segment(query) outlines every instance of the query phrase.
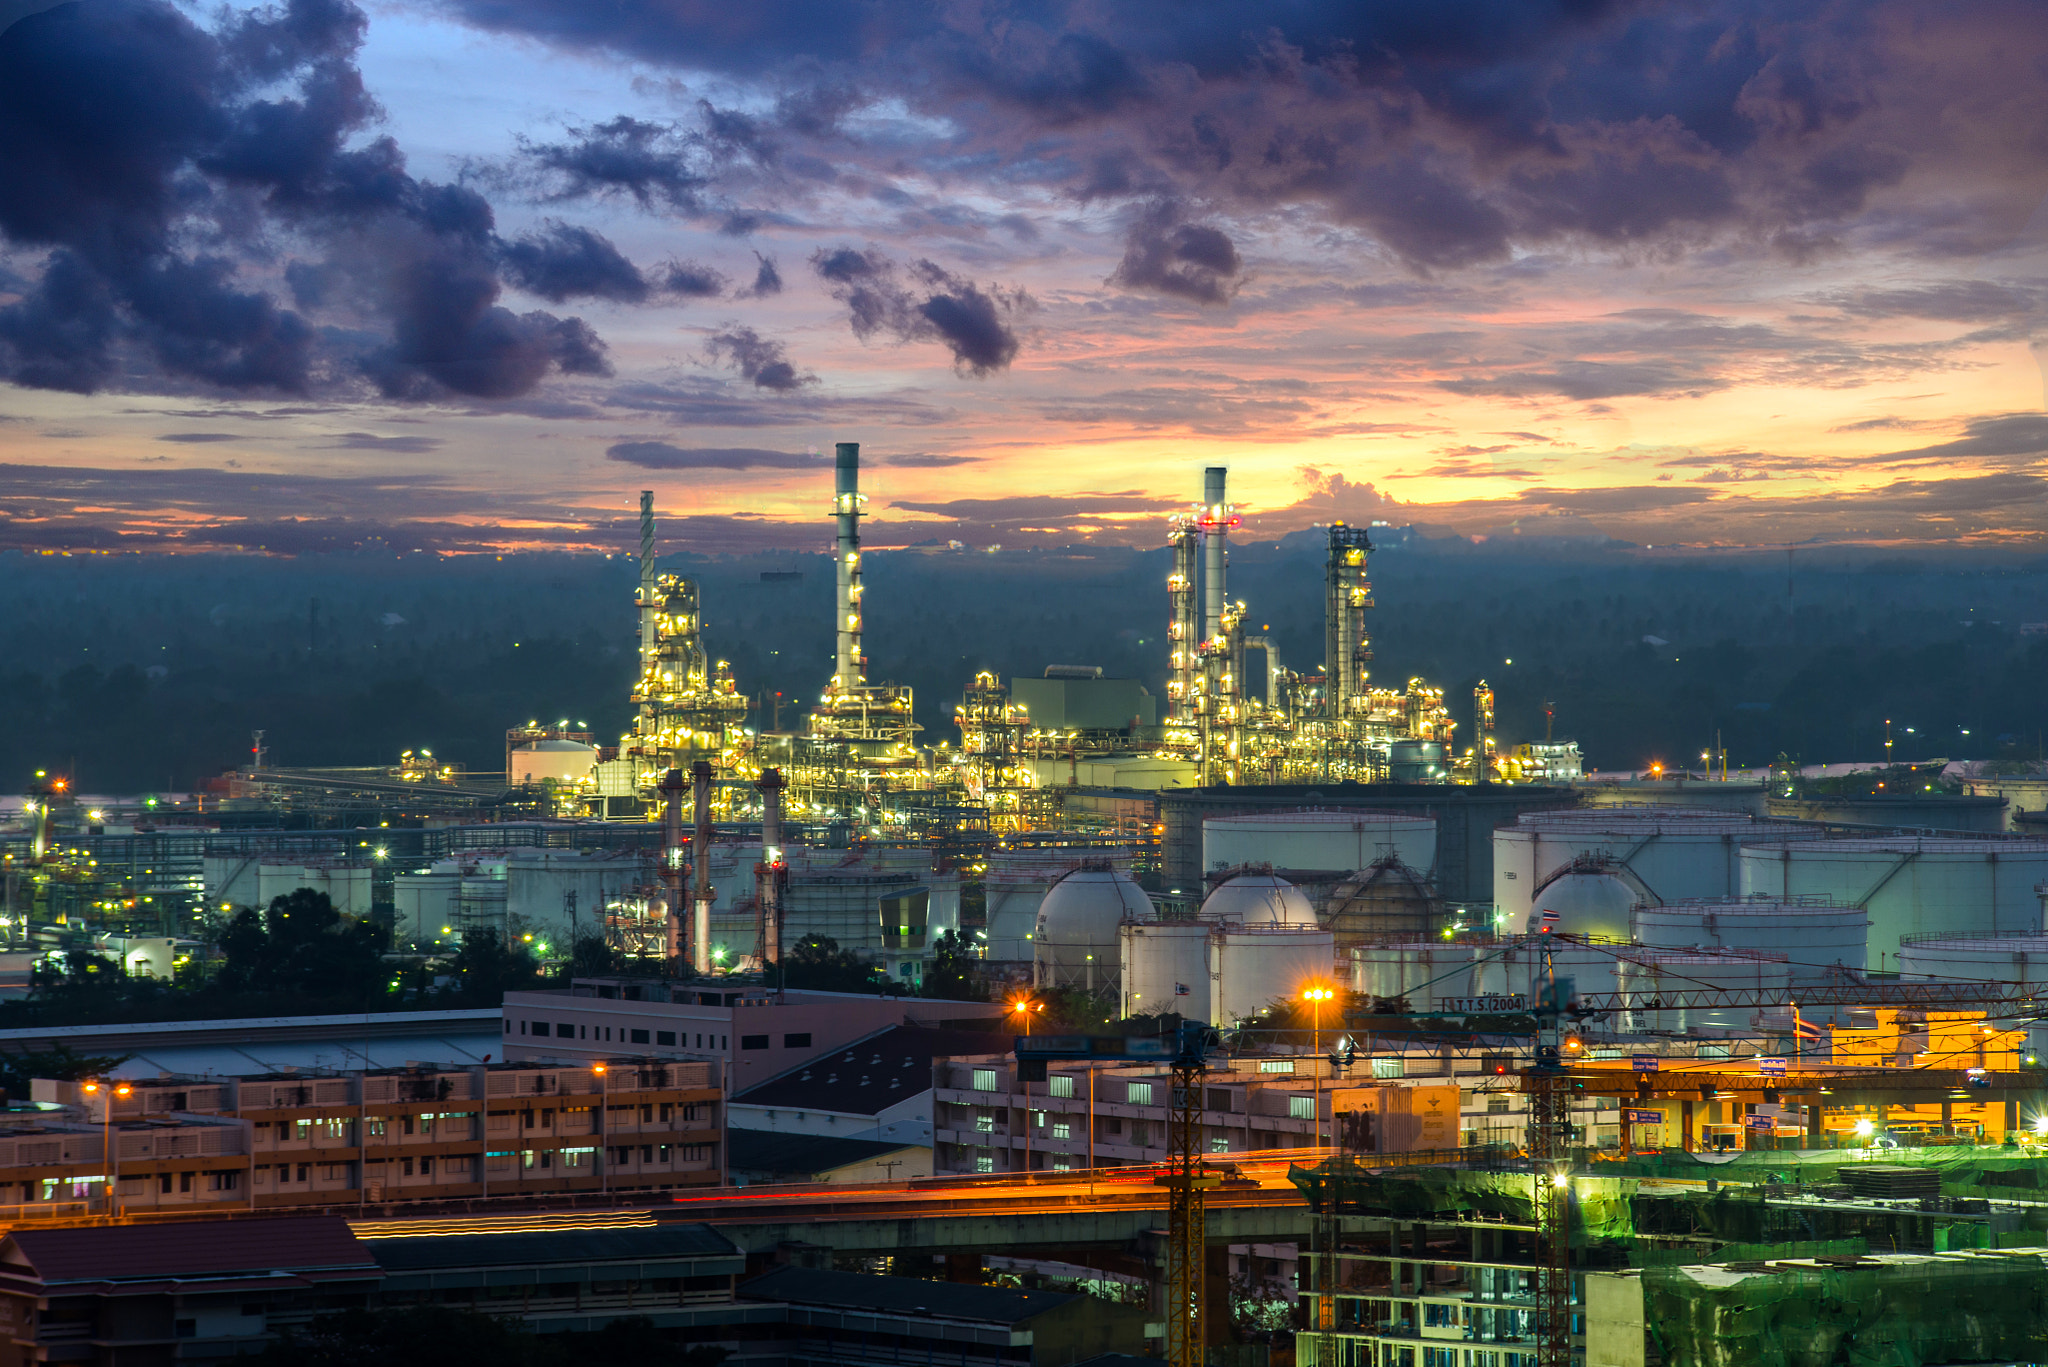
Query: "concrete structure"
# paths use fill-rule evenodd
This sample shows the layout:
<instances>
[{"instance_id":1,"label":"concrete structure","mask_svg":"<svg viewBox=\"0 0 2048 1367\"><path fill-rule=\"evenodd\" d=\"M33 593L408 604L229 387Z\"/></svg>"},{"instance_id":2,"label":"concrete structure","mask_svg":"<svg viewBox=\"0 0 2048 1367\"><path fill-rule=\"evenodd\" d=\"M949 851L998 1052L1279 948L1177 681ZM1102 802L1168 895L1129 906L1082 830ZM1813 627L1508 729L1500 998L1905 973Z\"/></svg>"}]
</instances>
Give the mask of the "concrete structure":
<instances>
[{"instance_id":1,"label":"concrete structure","mask_svg":"<svg viewBox=\"0 0 2048 1367\"><path fill-rule=\"evenodd\" d=\"M1334 938L1329 930L1292 925L1227 925L1218 927L1209 944L1212 981L1211 1024L1227 1026L1259 1017L1274 1005L1296 997L1308 984L1331 984L1334 965Z\"/></svg>"},{"instance_id":2,"label":"concrete structure","mask_svg":"<svg viewBox=\"0 0 2048 1367\"><path fill-rule=\"evenodd\" d=\"M2041 901L2034 888L2048 877L2048 841L2016 837L1885 836L1824 841L1773 841L1746 846L1742 851L1742 895L1780 899L1817 896L1866 911L1871 920L1866 962L1872 970L1896 969L1901 944L1911 935L2031 935L2041 932Z\"/></svg>"},{"instance_id":3,"label":"concrete structure","mask_svg":"<svg viewBox=\"0 0 2048 1367\"><path fill-rule=\"evenodd\" d=\"M2048 935L2030 934L1979 938L1940 936L1910 937L1900 945L1897 962L1900 974L1968 981L1991 981L2023 986L2048 984Z\"/></svg>"},{"instance_id":4,"label":"concrete structure","mask_svg":"<svg viewBox=\"0 0 2048 1367\"><path fill-rule=\"evenodd\" d=\"M1764 899L1735 899L1685 902L1673 905L1635 908L1631 921L1634 940L1656 949L1702 948L1784 955L1793 986L1828 981L1837 969L1860 973L1864 969L1870 917L1862 910L1814 898L1789 902Z\"/></svg>"},{"instance_id":5,"label":"concrete structure","mask_svg":"<svg viewBox=\"0 0 2048 1367\"><path fill-rule=\"evenodd\" d=\"M773 992L754 986L738 988L688 980L615 978L578 980L568 989L507 993L502 1011L503 1055L512 1060L601 1060L624 1049L649 1050L658 1058L717 1060L730 1070L731 1092L738 1093L888 1028L913 1023L933 1026L998 1020L1007 1009L1000 1003L979 1003L792 990Z\"/></svg>"},{"instance_id":6,"label":"concrete structure","mask_svg":"<svg viewBox=\"0 0 2048 1367\"><path fill-rule=\"evenodd\" d=\"M1349 871L1364 869L1390 854L1425 873L1436 859L1436 822L1432 816L1409 813L1315 809L1264 811L1205 818L1202 823L1202 868L1211 871L1260 863L1283 869Z\"/></svg>"},{"instance_id":7,"label":"concrete structure","mask_svg":"<svg viewBox=\"0 0 2048 1367\"><path fill-rule=\"evenodd\" d=\"M1062 671L1053 666L1043 678L1015 675L1010 684L1011 698L1026 709L1030 730L1047 732L1088 731L1131 732L1134 726L1140 729L1155 727L1159 722L1157 700L1138 679L1102 678L1098 669L1093 677L1076 677L1077 671Z\"/></svg>"},{"instance_id":8,"label":"concrete structure","mask_svg":"<svg viewBox=\"0 0 2048 1367\"><path fill-rule=\"evenodd\" d=\"M897 1146L921 1146L928 1152L933 1141L932 1069L935 1061L951 1055L986 1052L999 1034L916 1025L899 1025L862 1038L733 1095L729 1109L730 1125L757 1133L804 1135L818 1138L871 1140Z\"/></svg>"},{"instance_id":9,"label":"concrete structure","mask_svg":"<svg viewBox=\"0 0 2048 1367\"><path fill-rule=\"evenodd\" d=\"M1623 807L1664 806L1699 809L1707 808L1759 818L1766 818L1769 789L1763 782L1702 780L1681 774L1666 778L1641 778L1621 781L1588 779L1575 786L1584 807Z\"/></svg>"},{"instance_id":10,"label":"concrete structure","mask_svg":"<svg viewBox=\"0 0 2048 1367\"><path fill-rule=\"evenodd\" d=\"M1209 954L1212 925L1199 920L1125 924L1120 930L1119 964L1122 988L1120 1014L1126 1018L1172 1012L1192 1019L1209 1020L1211 1013Z\"/></svg>"},{"instance_id":11,"label":"concrete structure","mask_svg":"<svg viewBox=\"0 0 2048 1367\"><path fill-rule=\"evenodd\" d=\"M1901 796L1770 797L1767 808L1773 817L1874 828L1887 831L1904 829L1966 834L1997 834L2009 829L2008 802L2003 796L1967 796L1927 791L1919 795Z\"/></svg>"},{"instance_id":12,"label":"concrete structure","mask_svg":"<svg viewBox=\"0 0 2048 1367\"><path fill-rule=\"evenodd\" d=\"M2048 814L2048 774L2031 773L2020 775L2001 775L1963 778L1962 783L1964 795L2002 798L2006 801L2007 829L2017 831L2024 829L2028 816L2038 819Z\"/></svg>"},{"instance_id":13,"label":"concrete structure","mask_svg":"<svg viewBox=\"0 0 2048 1367\"><path fill-rule=\"evenodd\" d=\"M1744 813L1708 807L1678 807L1659 804L1526 813L1493 834L1493 902L1502 924L1519 930L1530 923L1535 889L1575 859L1594 856L1609 860L1639 881L1644 901L1659 902L1729 897L1740 891L1742 845L1774 837L1797 838L1815 833L1790 822L1760 821Z\"/></svg>"}]
</instances>

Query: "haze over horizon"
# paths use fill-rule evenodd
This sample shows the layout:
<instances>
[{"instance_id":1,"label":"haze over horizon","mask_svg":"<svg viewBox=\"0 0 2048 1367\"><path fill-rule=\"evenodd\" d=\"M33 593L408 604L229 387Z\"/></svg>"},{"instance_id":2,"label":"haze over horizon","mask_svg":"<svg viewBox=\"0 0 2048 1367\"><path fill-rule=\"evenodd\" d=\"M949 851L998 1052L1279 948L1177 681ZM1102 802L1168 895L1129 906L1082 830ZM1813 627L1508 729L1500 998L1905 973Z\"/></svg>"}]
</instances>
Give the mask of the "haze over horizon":
<instances>
[{"instance_id":1,"label":"haze over horizon","mask_svg":"<svg viewBox=\"0 0 2048 1367\"><path fill-rule=\"evenodd\" d=\"M0 547L22 549L617 548L640 488L656 489L671 546L706 553L817 545L833 441L863 443L872 544L1152 545L1210 464L1226 464L1251 537L1266 539L1334 518L1721 547L1817 541L2033 549L2047 536L2048 5L1568 4L917 3L582 6L555 0L303 0L215 9L156 0L0 1Z\"/></svg>"}]
</instances>

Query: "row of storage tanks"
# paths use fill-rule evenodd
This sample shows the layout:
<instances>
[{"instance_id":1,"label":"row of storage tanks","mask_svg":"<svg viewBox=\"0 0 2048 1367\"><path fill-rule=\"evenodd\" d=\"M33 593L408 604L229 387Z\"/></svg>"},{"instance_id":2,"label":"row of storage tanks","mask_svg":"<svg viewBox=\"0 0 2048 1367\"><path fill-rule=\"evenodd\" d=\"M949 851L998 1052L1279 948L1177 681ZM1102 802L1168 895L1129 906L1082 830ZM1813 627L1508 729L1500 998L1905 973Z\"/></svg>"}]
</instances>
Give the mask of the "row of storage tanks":
<instances>
[{"instance_id":1,"label":"row of storage tanks","mask_svg":"<svg viewBox=\"0 0 2048 1367\"><path fill-rule=\"evenodd\" d=\"M2048 840L1888 833L1834 839L1816 827L1720 809L1630 806L1528 813L1493 834L1495 938L1444 940L1444 910L1428 889L1437 849L1434 822L1412 815L1307 810L1210 819L1204 826L1204 864L1227 873L1188 921L1160 920L1142 889L1109 867L1086 867L1058 878L1039 900L1029 954L1038 983L1116 995L1126 1016L1171 1010L1223 1024L1250 1017L1314 979L1335 979L1366 995L1408 998L1418 1010L1447 999L1535 991L1543 928L1575 937L1555 950L1556 971L1584 993L1617 993L1643 1001L1680 989L1744 989L1782 996L1841 972L2048 984ZM1713 1013L1661 1011L1622 1021L1635 1029L1683 1029L1724 1024Z\"/></svg>"}]
</instances>

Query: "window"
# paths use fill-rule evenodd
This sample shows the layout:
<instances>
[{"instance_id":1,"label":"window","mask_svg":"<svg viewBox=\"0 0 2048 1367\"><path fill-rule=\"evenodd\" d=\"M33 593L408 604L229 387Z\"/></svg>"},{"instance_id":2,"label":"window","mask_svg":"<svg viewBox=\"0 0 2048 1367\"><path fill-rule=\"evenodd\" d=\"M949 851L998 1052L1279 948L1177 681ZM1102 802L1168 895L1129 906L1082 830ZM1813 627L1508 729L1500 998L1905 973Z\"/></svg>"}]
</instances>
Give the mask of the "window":
<instances>
[{"instance_id":1,"label":"window","mask_svg":"<svg viewBox=\"0 0 2048 1367\"><path fill-rule=\"evenodd\" d=\"M574 1039L576 1035L576 1028L573 1022L558 1022L556 1026L556 1033L558 1037Z\"/></svg>"},{"instance_id":2,"label":"window","mask_svg":"<svg viewBox=\"0 0 2048 1367\"><path fill-rule=\"evenodd\" d=\"M1068 1172L1073 1170L1073 1163L1069 1157L1062 1155L1057 1155L1052 1159L1051 1170L1057 1172Z\"/></svg>"},{"instance_id":3,"label":"window","mask_svg":"<svg viewBox=\"0 0 2048 1367\"><path fill-rule=\"evenodd\" d=\"M766 1034L756 1034L752 1035L742 1035L741 1050L764 1050L770 1048L770 1036Z\"/></svg>"},{"instance_id":4,"label":"window","mask_svg":"<svg viewBox=\"0 0 2048 1367\"><path fill-rule=\"evenodd\" d=\"M311 1164L301 1163L296 1166L296 1182L304 1183L310 1180Z\"/></svg>"},{"instance_id":5,"label":"window","mask_svg":"<svg viewBox=\"0 0 2048 1367\"><path fill-rule=\"evenodd\" d=\"M1065 1140L1072 1138L1072 1126L1070 1122L1065 1120L1054 1121L1051 1127L1053 1139Z\"/></svg>"},{"instance_id":6,"label":"window","mask_svg":"<svg viewBox=\"0 0 2048 1367\"><path fill-rule=\"evenodd\" d=\"M783 1048L809 1048L812 1044L812 1035L808 1032L784 1033L783 1042Z\"/></svg>"},{"instance_id":7,"label":"window","mask_svg":"<svg viewBox=\"0 0 2048 1367\"><path fill-rule=\"evenodd\" d=\"M1129 1082L1126 1089L1128 1103L1135 1105L1149 1105L1153 1103L1153 1084L1149 1082Z\"/></svg>"},{"instance_id":8,"label":"window","mask_svg":"<svg viewBox=\"0 0 2048 1367\"><path fill-rule=\"evenodd\" d=\"M632 1029L630 1033L630 1042L637 1044L646 1044L650 1042L650 1035L647 1029Z\"/></svg>"},{"instance_id":9,"label":"window","mask_svg":"<svg viewBox=\"0 0 2048 1367\"><path fill-rule=\"evenodd\" d=\"M1305 1096L1293 1095L1288 1098L1290 1119L1316 1119L1316 1104L1314 1096Z\"/></svg>"},{"instance_id":10,"label":"window","mask_svg":"<svg viewBox=\"0 0 2048 1367\"><path fill-rule=\"evenodd\" d=\"M982 1133L994 1133L994 1117L992 1112L983 1110L975 1112L974 1125L976 1131Z\"/></svg>"},{"instance_id":11,"label":"window","mask_svg":"<svg viewBox=\"0 0 2048 1367\"><path fill-rule=\"evenodd\" d=\"M1399 1055L1388 1057L1374 1057L1373 1062L1373 1076L1378 1079L1393 1079L1405 1077L1405 1059Z\"/></svg>"},{"instance_id":12,"label":"window","mask_svg":"<svg viewBox=\"0 0 2048 1367\"><path fill-rule=\"evenodd\" d=\"M661 1046L675 1047L676 1043L676 1034L672 1031L657 1031L656 1036L656 1043Z\"/></svg>"},{"instance_id":13,"label":"window","mask_svg":"<svg viewBox=\"0 0 2048 1367\"><path fill-rule=\"evenodd\" d=\"M1057 1098L1072 1098L1075 1094L1075 1079L1069 1075L1055 1075L1048 1078L1048 1095Z\"/></svg>"},{"instance_id":14,"label":"window","mask_svg":"<svg viewBox=\"0 0 2048 1367\"><path fill-rule=\"evenodd\" d=\"M984 1151L977 1153L974 1162L974 1171L978 1173L992 1173L994 1169L994 1161L993 1156Z\"/></svg>"},{"instance_id":15,"label":"window","mask_svg":"<svg viewBox=\"0 0 2048 1367\"><path fill-rule=\"evenodd\" d=\"M406 1158L401 1161L401 1176L408 1178L414 1176L415 1161L411 1158Z\"/></svg>"},{"instance_id":16,"label":"window","mask_svg":"<svg viewBox=\"0 0 2048 1367\"><path fill-rule=\"evenodd\" d=\"M1294 1072L1294 1063L1290 1060L1261 1060L1259 1067L1259 1073L1284 1074L1290 1074Z\"/></svg>"},{"instance_id":17,"label":"window","mask_svg":"<svg viewBox=\"0 0 2048 1367\"><path fill-rule=\"evenodd\" d=\"M1211 1137L1209 1147L1210 1153L1230 1153L1230 1142L1227 1135L1218 1134Z\"/></svg>"},{"instance_id":18,"label":"window","mask_svg":"<svg viewBox=\"0 0 2048 1367\"><path fill-rule=\"evenodd\" d=\"M974 1068L972 1075L972 1090L991 1092L995 1091L997 1086L997 1070L992 1068Z\"/></svg>"},{"instance_id":19,"label":"window","mask_svg":"<svg viewBox=\"0 0 2048 1367\"><path fill-rule=\"evenodd\" d=\"M419 1171L422 1176L433 1176L435 1160L433 1156L424 1156L419 1161Z\"/></svg>"},{"instance_id":20,"label":"window","mask_svg":"<svg viewBox=\"0 0 2048 1367\"><path fill-rule=\"evenodd\" d=\"M1041 1110L1030 1111L1031 1123L1035 1128L1042 1129L1046 1127L1047 1119L1047 1113Z\"/></svg>"},{"instance_id":21,"label":"window","mask_svg":"<svg viewBox=\"0 0 2048 1367\"><path fill-rule=\"evenodd\" d=\"M187 1318L174 1320L174 1336L178 1338L191 1338L196 1337L196 1319Z\"/></svg>"}]
</instances>

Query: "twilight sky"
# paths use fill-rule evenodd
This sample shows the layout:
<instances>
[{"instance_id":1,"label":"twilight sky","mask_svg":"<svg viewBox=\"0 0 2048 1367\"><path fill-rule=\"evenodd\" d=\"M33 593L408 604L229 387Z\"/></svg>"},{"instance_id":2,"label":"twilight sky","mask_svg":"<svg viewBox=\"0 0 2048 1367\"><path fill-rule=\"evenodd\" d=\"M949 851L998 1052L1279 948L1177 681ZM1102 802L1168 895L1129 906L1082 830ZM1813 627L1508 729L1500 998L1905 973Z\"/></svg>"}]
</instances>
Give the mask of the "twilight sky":
<instances>
[{"instance_id":1,"label":"twilight sky","mask_svg":"<svg viewBox=\"0 0 2048 1367\"><path fill-rule=\"evenodd\" d=\"M424 0L218 8L156 0L0 0L0 477L0 547L201 548L619 546L639 488L656 488L674 548L822 545L831 442L864 444L874 543L1158 542L1166 515L1198 495L1201 465L1224 463L1254 535L1371 516L1480 533L1601 532L1643 542L1769 545L1809 539L1997 544L2048 538L2048 3L1423 0L1371 3L1126 0Z\"/></svg>"}]
</instances>

